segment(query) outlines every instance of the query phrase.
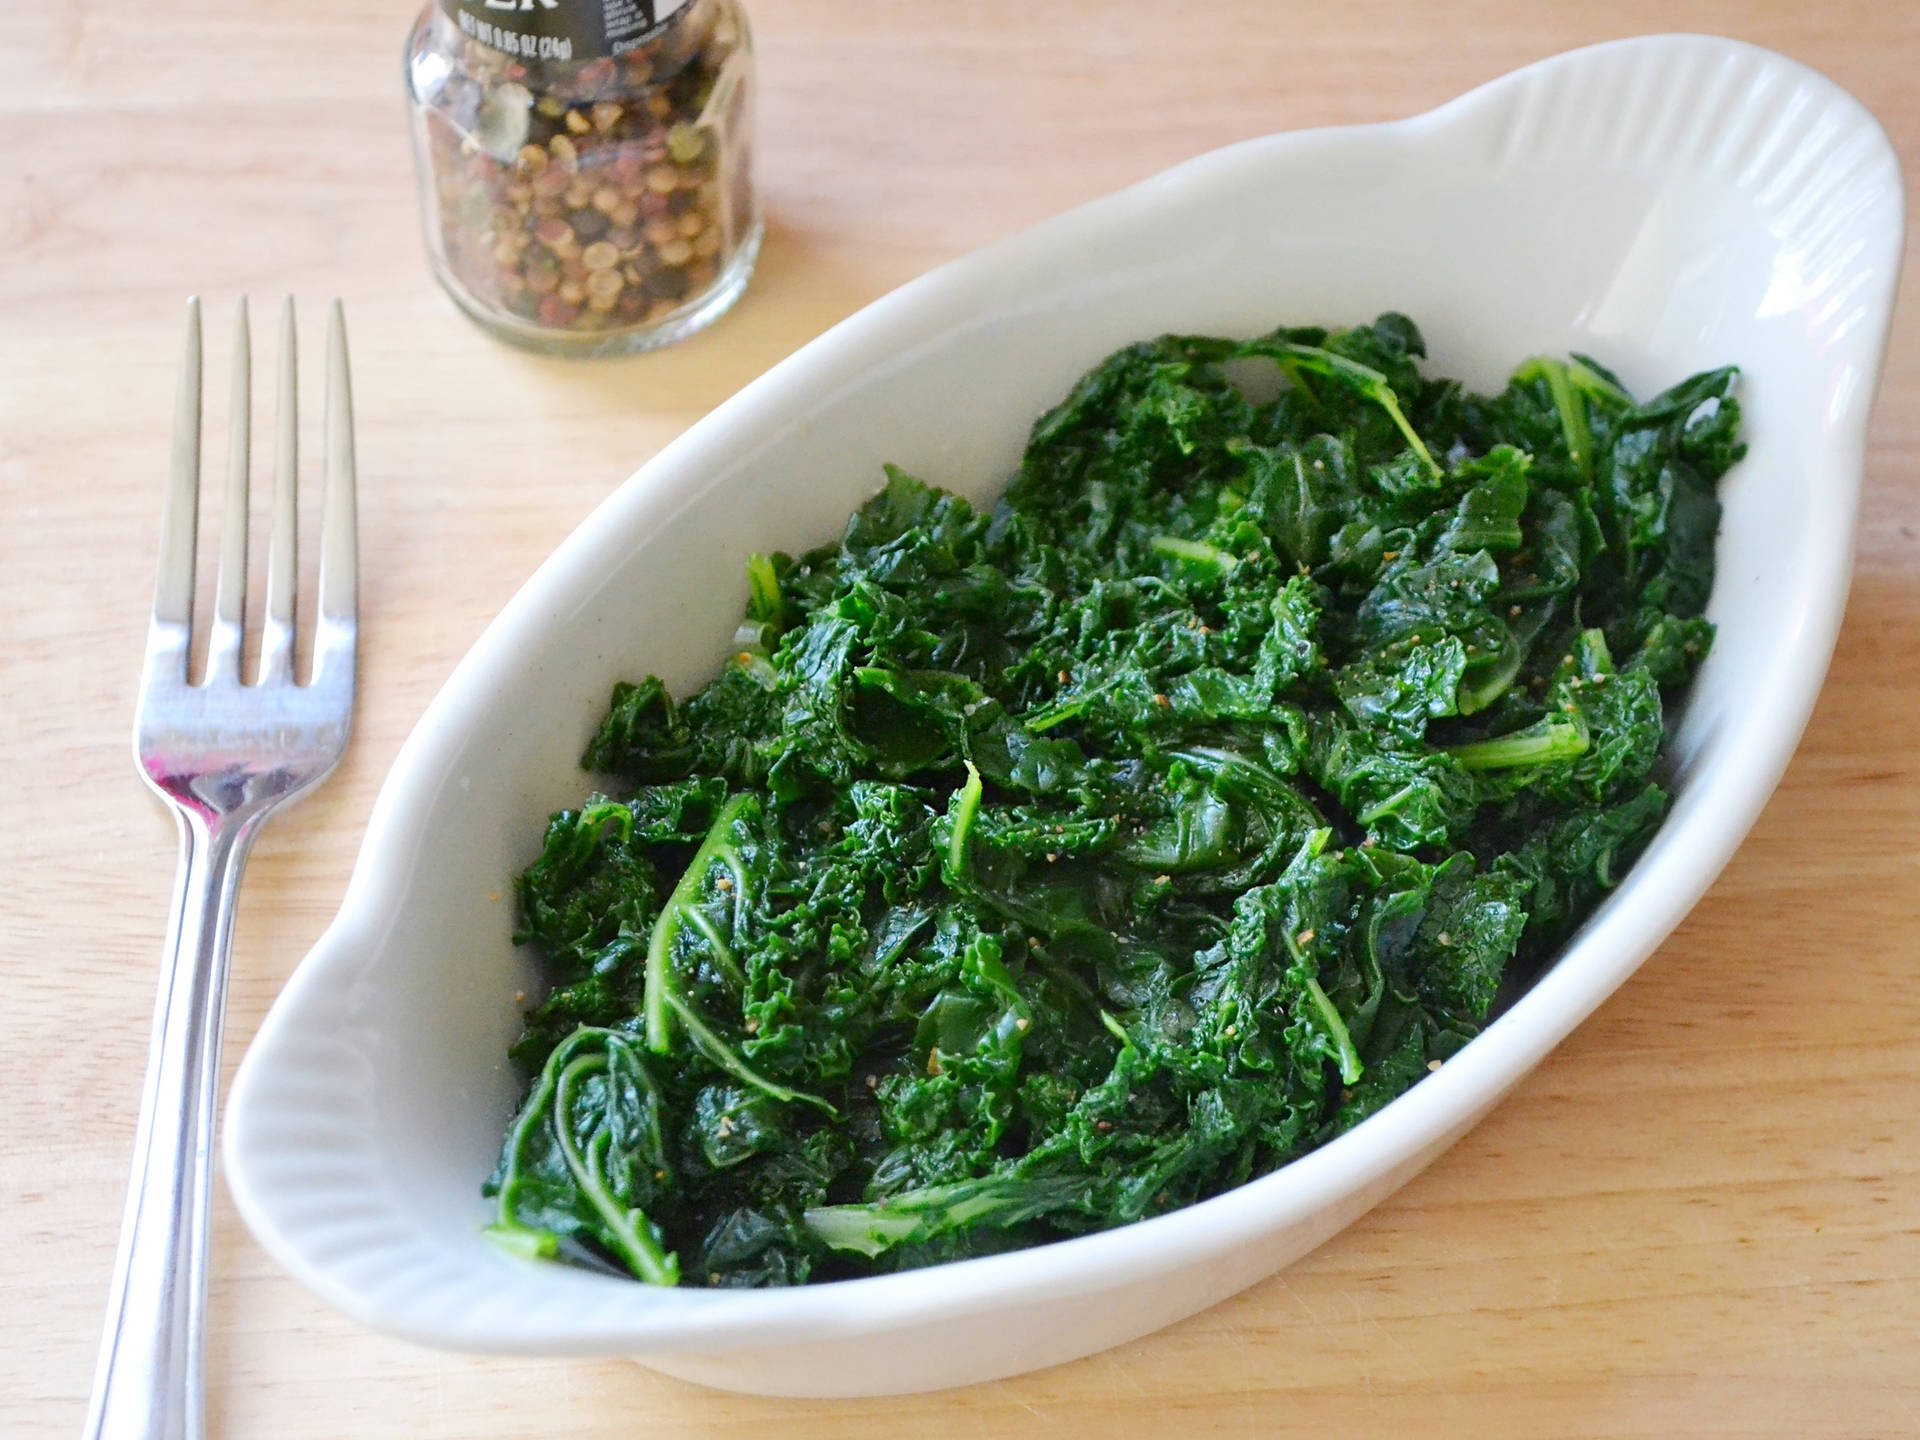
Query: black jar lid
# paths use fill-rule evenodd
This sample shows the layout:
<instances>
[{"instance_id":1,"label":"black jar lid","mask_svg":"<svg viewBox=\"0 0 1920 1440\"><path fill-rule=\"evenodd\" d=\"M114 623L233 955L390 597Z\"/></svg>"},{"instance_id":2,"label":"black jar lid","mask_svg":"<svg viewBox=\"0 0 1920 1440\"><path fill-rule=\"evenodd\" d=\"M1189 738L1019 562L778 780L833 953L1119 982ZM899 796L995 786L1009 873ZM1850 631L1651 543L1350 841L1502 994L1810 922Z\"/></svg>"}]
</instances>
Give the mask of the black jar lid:
<instances>
[{"instance_id":1,"label":"black jar lid","mask_svg":"<svg viewBox=\"0 0 1920 1440\"><path fill-rule=\"evenodd\" d=\"M490 49L521 60L571 62L619 55L654 40L693 10L699 0L438 0L439 6L465 36Z\"/></svg>"}]
</instances>

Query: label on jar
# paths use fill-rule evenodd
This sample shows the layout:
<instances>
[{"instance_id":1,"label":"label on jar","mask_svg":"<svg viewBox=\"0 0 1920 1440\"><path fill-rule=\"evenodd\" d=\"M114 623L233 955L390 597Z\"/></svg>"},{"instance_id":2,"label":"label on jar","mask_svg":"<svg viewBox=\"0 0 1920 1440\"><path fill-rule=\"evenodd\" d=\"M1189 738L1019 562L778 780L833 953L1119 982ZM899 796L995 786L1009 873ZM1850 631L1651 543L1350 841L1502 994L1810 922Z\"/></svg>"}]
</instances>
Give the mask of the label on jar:
<instances>
[{"instance_id":1,"label":"label on jar","mask_svg":"<svg viewBox=\"0 0 1920 1440\"><path fill-rule=\"evenodd\" d=\"M561 62L583 61L622 54L656 38L690 10L696 0L439 0L440 7L465 36L497 52L525 60Z\"/></svg>"}]
</instances>

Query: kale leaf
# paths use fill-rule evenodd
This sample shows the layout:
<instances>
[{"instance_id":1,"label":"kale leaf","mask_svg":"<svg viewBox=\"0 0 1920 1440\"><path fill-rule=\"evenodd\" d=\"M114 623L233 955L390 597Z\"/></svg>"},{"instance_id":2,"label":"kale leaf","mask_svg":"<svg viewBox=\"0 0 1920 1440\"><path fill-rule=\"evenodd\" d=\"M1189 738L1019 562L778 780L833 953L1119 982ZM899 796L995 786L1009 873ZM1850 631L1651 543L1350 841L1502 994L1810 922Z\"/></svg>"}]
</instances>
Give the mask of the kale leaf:
<instances>
[{"instance_id":1,"label":"kale leaf","mask_svg":"<svg viewBox=\"0 0 1920 1440\"><path fill-rule=\"evenodd\" d=\"M894 469L832 546L748 561L749 608L717 677L682 702L655 679L619 686L583 761L605 788L551 820L541 855L516 883L520 940L537 948L552 984L513 1050L532 1080L493 1175L497 1240L520 1253L612 1267L650 1282L761 1286L860 1275L1040 1243L1188 1205L1271 1170L1368 1118L1452 1056L1618 882L1667 811L1656 776L1667 706L1707 653L1718 480L1742 455L1734 370L1698 374L1642 405L1590 358L1529 359L1494 396L1425 376L1416 326L1389 314L1356 329L1285 328L1247 342L1168 335L1115 353L1037 421L1018 473L989 512Z\"/></svg>"}]
</instances>

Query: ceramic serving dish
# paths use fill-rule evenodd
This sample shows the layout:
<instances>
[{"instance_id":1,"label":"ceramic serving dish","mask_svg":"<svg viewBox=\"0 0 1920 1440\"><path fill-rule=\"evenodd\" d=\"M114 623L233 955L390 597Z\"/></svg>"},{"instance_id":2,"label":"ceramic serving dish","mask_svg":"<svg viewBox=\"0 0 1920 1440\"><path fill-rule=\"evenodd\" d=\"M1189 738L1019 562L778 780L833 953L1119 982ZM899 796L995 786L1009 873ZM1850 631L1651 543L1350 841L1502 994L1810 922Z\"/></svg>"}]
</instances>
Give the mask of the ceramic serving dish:
<instances>
[{"instance_id":1,"label":"ceramic serving dish","mask_svg":"<svg viewBox=\"0 0 1920 1440\"><path fill-rule=\"evenodd\" d=\"M1068 1360L1149 1332L1261 1279L1346 1226L1434 1159L1624 981L1703 893L1745 834L1790 758L1827 664L1846 595L1863 448L1901 255L1904 201L1894 152L1868 112L1824 78L1776 55L1720 39L1658 36L1583 50L1528 67L1428 114L1398 123L1274 136L1220 150L928 275L849 319L719 407L630 479L544 564L468 655L419 723L380 795L342 910L276 1003L238 1073L226 1119L226 1176L259 1241L304 1284L366 1324L431 1344L477 1351L629 1355L670 1373L737 1390L817 1395L894 1392L981 1380ZM655 672L683 694L711 672L743 607L745 555L822 543L879 483L883 460L984 501L1005 481L1034 417L1112 348L1169 330L1251 335L1280 323L1355 323L1391 307L1418 319L1438 370L1492 388L1522 356L1579 349L1600 358L1640 394L1725 361L1743 366L1751 455L1728 479L1712 615L1720 634L1673 739L1678 802L1644 857L1547 974L1445 1069L1325 1148L1235 1192L1135 1226L1037 1249L885 1277L769 1292L668 1290L502 1254L480 1236L490 1209L479 1193L523 1083L503 1059L534 971L511 943L510 878L536 854L546 815L582 795L577 759L615 681Z\"/></svg>"}]
</instances>

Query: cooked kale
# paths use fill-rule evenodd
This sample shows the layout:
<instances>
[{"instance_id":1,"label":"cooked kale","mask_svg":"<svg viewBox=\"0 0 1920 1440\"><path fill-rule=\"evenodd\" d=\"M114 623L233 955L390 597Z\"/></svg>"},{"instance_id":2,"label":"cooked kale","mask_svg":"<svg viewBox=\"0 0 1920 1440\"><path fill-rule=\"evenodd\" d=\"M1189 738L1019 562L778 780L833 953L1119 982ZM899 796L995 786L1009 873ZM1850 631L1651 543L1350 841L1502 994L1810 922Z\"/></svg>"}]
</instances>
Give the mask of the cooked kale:
<instances>
[{"instance_id":1,"label":"cooked kale","mask_svg":"<svg viewBox=\"0 0 1920 1440\"><path fill-rule=\"evenodd\" d=\"M521 939L538 947L554 983L513 1052L533 1080L493 1178L503 1244L622 1269L652 1283L789 1284L927 1264L1114 1226L1197 1201L1272 1170L1369 1117L1459 1049L1618 881L1662 818L1663 697L1689 680L1708 644L1718 479L1741 455L1733 369L1697 375L1643 405L1592 359L1530 360L1492 397L1420 374L1421 336L1404 316L1349 330L1285 329L1252 341L1167 336L1114 354L1036 423L1021 469L990 513L895 470L834 546L749 561L750 608L719 677L681 704L656 680L620 685L584 764L618 785L551 819L543 855L517 882Z\"/></svg>"}]
</instances>

